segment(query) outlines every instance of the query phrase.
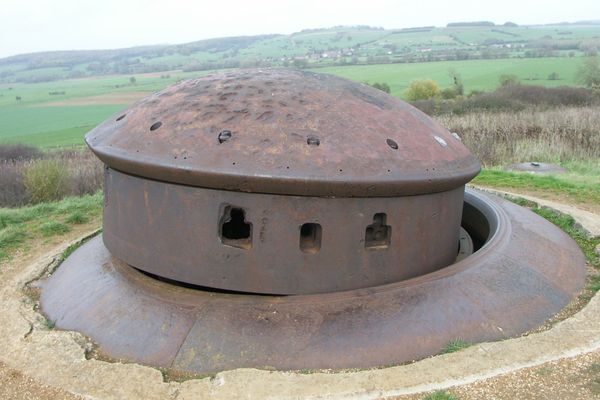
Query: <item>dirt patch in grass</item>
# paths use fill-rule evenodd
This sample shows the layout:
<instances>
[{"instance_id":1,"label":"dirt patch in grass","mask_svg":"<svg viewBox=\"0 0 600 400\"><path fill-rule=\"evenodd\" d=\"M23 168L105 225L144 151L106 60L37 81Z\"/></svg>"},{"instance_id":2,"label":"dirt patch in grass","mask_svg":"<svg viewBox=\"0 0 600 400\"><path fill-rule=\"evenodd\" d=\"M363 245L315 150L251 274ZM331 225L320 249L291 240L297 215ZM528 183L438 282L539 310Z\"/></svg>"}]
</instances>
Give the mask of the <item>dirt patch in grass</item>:
<instances>
[{"instance_id":1,"label":"dirt patch in grass","mask_svg":"<svg viewBox=\"0 0 600 400\"><path fill-rule=\"evenodd\" d=\"M570 400L587 400L600 398L600 352L597 351L566 359L546 363L535 367L523 369L463 386L454 387L444 392L459 400L476 400L485 399L508 400L520 399L537 400L555 399ZM414 395L395 397L394 400L424 400L428 394L418 394Z\"/></svg>"},{"instance_id":2,"label":"dirt patch in grass","mask_svg":"<svg viewBox=\"0 0 600 400\"><path fill-rule=\"evenodd\" d=\"M564 204L572 205L583 210L591 212L600 216L600 203L593 201L588 201L585 199L578 198L568 193L563 192L539 189L529 188L494 187L489 187L493 189L516 192L519 194L538 198ZM485 188L486 184L481 186Z\"/></svg>"},{"instance_id":3,"label":"dirt patch in grass","mask_svg":"<svg viewBox=\"0 0 600 400\"><path fill-rule=\"evenodd\" d=\"M25 400L50 400L61 399L68 400L83 399L83 397L74 395L68 392L42 384L18 371L8 367L0 362L0 399Z\"/></svg>"},{"instance_id":4,"label":"dirt patch in grass","mask_svg":"<svg viewBox=\"0 0 600 400\"><path fill-rule=\"evenodd\" d=\"M147 92L115 92L113 93L109 93L93 96L83 97L50 102L40 104L34 107L70 106L79 106L102 105L109 105L130 104L147 96L151 93Z\"/></svg>"}]
</instances>

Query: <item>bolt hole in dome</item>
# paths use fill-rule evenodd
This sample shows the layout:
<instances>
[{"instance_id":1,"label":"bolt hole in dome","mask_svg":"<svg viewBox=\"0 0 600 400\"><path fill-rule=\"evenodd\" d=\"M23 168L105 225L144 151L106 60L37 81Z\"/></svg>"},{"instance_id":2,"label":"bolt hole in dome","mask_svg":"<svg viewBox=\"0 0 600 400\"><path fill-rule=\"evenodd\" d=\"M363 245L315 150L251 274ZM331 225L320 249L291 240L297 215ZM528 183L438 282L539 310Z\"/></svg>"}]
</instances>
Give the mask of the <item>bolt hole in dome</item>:
<instances>
[{"instance_id":1,"label":"bolt hole in dome","mask_svg":"<svg viewBox=\"0 0 600 400\"><path fill-rule=\"evenodd\" d=\"M126 114L124 114L120 116L116 119L116 121L120 121L125 118Z\"/></svg>"},{"instance_id":2,"label":"bolt hole in dome","mask_svg":"<svg viewBox=\"0 0 600 400\"><path fill-rule=\"evenodd\" d=\"M393 140L388 138L386 141L387 145L391 148L395 150L399 149L398 148L398 144Z\"/></svg>"},{"instance_id":3,"label":"bolt hole in dome","mask_svg":"<svg viewBox=\"0 0 600 400\"><path fill-rule=\"evenodd\" d=\"M308 137L307 140L307 144L310 146L319 146L320 144L320 139L316 137Z\"/></svg>"},{"instance_id":4,"label":"bolt hole in dome","mask_svg":"<svg viewBox=\"0 0 600 400\"><path fill-rule=\"evenodd\" d=\"M150 130L150 131L154 131L158 129L162 126L162 122L158 121L151 125Z\"/></svg>"},{"instance_id":5,"label":"bolt hole in dome","mask_svg":"<svg viewBox=\"0 0 600 400\"><path fill-rule=\"evenodd\" d=\"M232 136L232 132L229 130L224 130L219 133L218 138L219 144L221 144L229 140Z\"/></svg>"}]
</instances>

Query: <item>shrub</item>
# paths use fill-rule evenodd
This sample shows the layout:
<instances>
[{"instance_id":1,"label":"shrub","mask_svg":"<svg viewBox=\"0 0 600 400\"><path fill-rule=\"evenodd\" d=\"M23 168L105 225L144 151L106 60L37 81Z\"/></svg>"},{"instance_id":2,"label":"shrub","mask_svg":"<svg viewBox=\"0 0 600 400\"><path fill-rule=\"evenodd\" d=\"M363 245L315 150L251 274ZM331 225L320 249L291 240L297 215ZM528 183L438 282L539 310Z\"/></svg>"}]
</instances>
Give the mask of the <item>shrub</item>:
<instances>
[{"instance_id":1,"label":"shrub","mask_svg":"<svg viewBox=\"0 0 600 400\"><path fill-rule=\"evenodd\" d=\"M4 228L0 231L0 249L5 249L8 247L17 245L21 243L27 236L26 231L22 227L16 226L12 226Z\"/></svg>"},{"instance_id":2,"label":"shrub","mask_svg":"<svg viewBox=\"0 0 600 400\"><path fill-rule=\"evenodd\" d=\"M89 217L87 216L83 213L79 211L76 211L71 214L65 219L65 222L69 224L84 224L88 222L89 222Z\"/></svg>"},{"instance_id":3,"label":"shrub","mask_svg":"<svg viewBox=\"0 0 600 400\"><path fill-rule=\"evenodd\" d=\"M513 98L498 93L498 91L491 93L485 93L467 98L462 101L458 101L451 107L451 111L457 114L461 114L469 112L490 111L496 112L501 111L518 111L523 109L525 107L520 102Z\"/></svg>"},{"instance_id":4,"label":"shrub","mask_svg":"<svg viewBox=\"0 0 600 400\"><path fill-rule=\"evenodd\" d=\"M70 194L78 196L95 193L102 187L104 178L102 164L99 160L92 160L92 162L84 163L81 164L75 168L71 168L71 173Z\"/></svg>"},{"instance_id":5,"label":"shrub","mask_svg":"<svg viewBox=\"0 0 600 400\"><path fill-rule=\"evenodd\" d=\"M443 348L442 353L445 354L452 353L471 346L471 344L461 339L455 339L446 344L447 345Z\"/></svg>"},{"instance_id":6,"label":"shrub","mask_svg":"<svg viewBox=\"0 0 600 400\"><path fill-rule=\"evenodd\" d=\"M520 83L519 79L516 75L512 74L504 74L499 77L499 82L501 87L507 86L516 85Z\"/></svg>"},{"instance_id":7,"label":"shrub","mask_svg":"<svg viewBox=\"0 0 600 400\"><path fill-rule=\"evenodd\" d=\"M465 144L480 160L485 166L491 166L536 159L545 162L563 162L567 161L597 159L600 153L600 136L597 131L600 124L600 115L597 111L597 107L564 107L545 111L534 109L527 109L522 111L466 113L462 115L450 114L437 117L438 121L452 132L457 132Z\"/></svg>"},{"instance_id":8,"label":"shrub","mask_svg":"<svg viewBox=\"0 0 600 400\"><path fill-rule=\"evenodd\" d=\"M389 94L391 91L390 86L386 83L375 83L371 85L371 86L384 92Z\"/></svg>"},{"instance_id":9,"label":"shrub","mask_svg":"<svg viewBox=\"0 0 600 400\"><path fill-rule=\"evenodd\" d=\"M11 207L22 206L28 203L30 199L30 196L24 183L22 175L23 163L19 163L6 161L0 161L0 207L11 206Z\"/></svg>"},{"instance_id":10,"label":"shrub","mask_svg":"<svg viewBox=\"0 0 600 400\"><path fill-rule=\"evenodd\" d=\"M423 400L457 400L459 399L455 396L445 391L437 391L430 394L423 398Z\"/></svg>"},{"instance_id":11,"label":"shrub","mask_svg":"<svg viewBox=\"0 0 600 400\"><path fill-rule=\"evenodd\" d=\"M456 89L454 88L446 88L441 91L441 97L444 99L452 99L456 98L459 94L458 94Z\"/></svg>"},{"instance_id":12,"label":"shrub","mask_svg":"<svg viewBox=\"0 0 600 400\"><path fill-rule=\"evenodd\" d=\"M553 72L549 74L547 79L550 80L559 80L560 78L558 73L557 72Z\"/></svg>"},{"instance_id":13,"label":"shrub","mask_svg":"<svg viewBox=\"0 0 600 400\"><path fill-rule=\"evenodd\" d=\"M469 92L468 97L471 97L480 95L484 93L486 93L482 90L473 90Z\"/></svg>"},{"instance_id":14,"label":"shrub","mask_svg":"<svg viewBox=\"0 0 600 400\"><path fill-rule=\"evenodd\" d=\"M23 227L17 226L7 226L0 230L0 260L2 260L8 256L8 251L22 243L27 237L27 234Z\"/></svg>"},{"instance_id":15,"label":"shrub","mask_svg":"<svg viewBox=\"0 0 600 400\"><path fill-rule=\"evenodd\" d=\"M0 146L0 161L8 161L13 162L21 160L28 160L41 158L42 154L40 150L36 147L22 144L5 144Z\"/></svg>"},{"instance_id":16,"label":"shrub","mask_svg":"<svg viewBox=\"0 0 600 400\"><path fill-rule=\"evenodd\" d=\"M24 183L28 191L33 202L44 202L57 200L66 196L68 192L69 180L69 172L64 163L59 160L40 160L32 163L25 168L24 173Z\"/></svg>"},{"instance_id":17,"label":"shrub","mask_svg":"<svg viewBox=\"0 0 600 400\"><path fill-rule=\"evenodd\" d=\"M412 101L411 104L423 112L431 116L437 114L438 114L438 109L436 101L432 99L428 99L426 100L420 100Z\"/></svg>"},{"instance_id":18,"label":"shrub","mask_svg":"<svg viewBox=\"0 0 600 400\"><path fill-rule=\"evenodd\" d=\"M577 79L588 87L593 88L600 86L600 64L596 55L592 57L587 57L582 63L579 68L577 72Z\"/></svg>"},{"instance_id":19,"label":"shrub","mask_svg":"<svg viewBox=\"0 0 600 400\"><path fill-rule=\"evenodd\" d=\"M424 80L416 80L411 82L406 92L406 98L410 101L431 99L436 98L440 96L441 92L439 85L434 81L430 79L426 79Z\"/></svg>"},{"instance_id":20,"label":"shrub","mask_svg":"<svg viewBox=\"0 0 600 400\"><path fill-rule=\"evenodd\" d=\"M442 91L442 97L448 101L438 101L433 108L428 104L421 102L413 102L414 105L430 115L433 111L437 114L453 113L458 114L473 112L489 111L493 112L520 111L528 107L534 107L547 108L565 106L591 106L599 103L598 95L591 89L564 86L553 88L548 88L541 86L515 84L501 87L492 92L471 93L467 98L458 98L453 101L447 98L451 96Z\"/></svg>"},{"instance_id":21,"label":"shrub","mask_svg":"<svg viewBox=\"0 0 600 400\"><path fill-rule=\"evenodd\" d=\"M54 174L56 165L65 170L62 174L58 174L58 178L63 178L67 183L66 187L61 185L57 188L62 195L79 196L95 193L102 188L103 180L103 165L89 150L73 149L62 149L42 153L42 152L34 148L28 157L42 157L42 160L26 160L24 156L12 157L13 161L0 161L0 207L15 207L48 200L48 196L37 195L32 197L33 192L39 193L40 181L42 177ZM51 191L53 183L49 183L44 191ZM29 188L26 183L26 174L29 178ZM25 154L23 151L17 154Z\"/></svg>"},{"instance_id":22,"label":"shrub","mask_svg":"<svg viewBox=\"0 0 600 400\"><path fill-rule=\"evenodd\" d=\"M593 91L583 88L571 87L565 86L554 88L547 88L542 86L532 85L510 85L498 89L495 93L499 96L519 102L525 105L564 106L577 106L590 105L596 101L596 96Z\"/></svg>"}]
</instances>

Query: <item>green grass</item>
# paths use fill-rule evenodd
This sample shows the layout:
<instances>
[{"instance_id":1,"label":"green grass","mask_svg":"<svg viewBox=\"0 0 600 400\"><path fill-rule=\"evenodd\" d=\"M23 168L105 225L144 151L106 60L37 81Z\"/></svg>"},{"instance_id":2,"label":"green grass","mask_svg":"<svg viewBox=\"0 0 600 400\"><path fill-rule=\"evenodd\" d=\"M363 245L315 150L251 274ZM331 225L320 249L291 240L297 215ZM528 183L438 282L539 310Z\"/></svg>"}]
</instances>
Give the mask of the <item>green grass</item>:
<instances>
[{"instance_id":1,"label":"green grass","mask_svg":"<svg viewBox=\"0 0 600 400\"><path fill-rule=\"evenodd\" d=\"M20 106L0 107L0 141L7 142L19 142L37 145L43 147L64 144L83 143L83 135L93 127L125 107L121 105L98 105L96 106L72 106L50 107L32 107Z\"/></svg>"},{"instance_id":2,"label":"green grass","mask_svg":"<svg viewBox=\"0 0 600 400\"><path fill-rule=\"evenodd\" d=\"M370 84L377 82L384 82L391 86L391 94L398 97L403 97L405 91L411 81L418 79L432 79L436 81L443 87L451 87L452 82L448 72L451 68L460 73L463 79L466 93L475 90L491 90L499 86L499 77L504 74L514 74L525 83L547 86L578 85L576 81L576 72L581 62L581 58L545 58L541 59L531 58L523 59L473 60L433 62L401 64L365 65L356 66L328 67L316 69L317 72L329 73L360 82L366 82ZM547 80L548 75L553 72L557 72L561 79L555 81Z\"/></svg>"},{"instance_id":3,"label":"green grass","mask_svg":"<svg viewBox=\"0 0 600 400\"><path fill-rule=\"evenodd\" d=\"M81 146L85 146L84 135L96 126L94 125L68 128L56 131L46 132L42 132L20 136L13 136L0 141L0 142L11 143L19 143L33 145L37 147L46 148Z\"/></svg>"},{"instance_id":4,"label":"green grass","mask_svg":"<svg viewBox=\"0 0 600 400\"><path fill-rule=\"evenodd\" d=\"M21 226L11 226L0 230L0 260L4 259L8 256L8 252L16 248L23 243L23 242L27 237L27 233L25 229Z\"/></svg>"},{"instance_id":5,"label":"green grass","mask_svg":"<svg viewBox=\"0 0 600 400\"><path fill-rule=\"evenodd\" d=\"M437 391L432 393L431 393L424 397L423 396L423 400L458 400L458 397L457 397L446 391Z\"/></svg>"},{"instance_id":6,"label":"green grass","mask_svg":"<svg viewBox=\"0 0 600 400\"><path fill-rule=\"evenodd\" d=\"M70 197L57 202L46 203L20 208L0 208L0 260L9 258L13 251L23 245L26 239L45 238L66 233L71 229L68 224L82 223L77 221L90 220L101 215L103 203L102 193L80 197Z\"/></svg>"},{"instance_id":7,"label":"green grass","mask_svg":"<svg viewBox=\"0 0 600 400\"><path fill-rule=\"evenodd\" d=\"M465 341L461 339L456 339L451 341L445 345L442 351L442 354L446 354L453 353L471 346L471 343Z\"/></svg>"},{"instance_id":8,"label":"green grass","mask_svg":"<svg viewBox=\"0 0 600 400\"><path fill-rule=\"evenodd\" d=\"M21 107L42 106L47 103L111 93L145 92L152 93L172 84L181 79L202 75L209 72L195 72L185 73L180 71L172 73L166 72L170 77L166 80L151 74L136 74L136 85L129 85L129 78L133 75L113 75L82 79L66 79L49 82L37 83L17 83L0 85L0 107L11 106ZM65 92L65 95L53 96L48 92ZM19 96L23 99L17 102L15 97Z\"/></svg>"},{"instance_id":9,"label":"green grass","mask_svg":"<svg viewBox=\"0 0 600 400\"><path fill-rule=\"evenodd\" d=\"M44 237L47 237L64 234L70 231L71 228L69 226L57 221L52 220L44 222L40 226L40 230Z\"/></svg>"},{"instance_id":10,"label":"green grass","mask_svg":"<svg viewBox=\"0 0 600 400\"><path fill-rule=\"evenodd\" d=\"M100 193L79 197L70 197L57 202L43 203L37 205L19 208L0 208L0 230L10 226L18 225L24 223L38 221L45 218L65 215L69 213L77 212L86 213L90 215L98 215L103 203L102 194Z\"/></svg>"},{"instance_id":11,"label":"green grass","mask_svg":"<svg viewBox=\"0 0 600 400\"><path fill-rule=\"evenodd\" d=\"M586 233L576 226L574 219L571 216L560 213L545 207L535 207L531 209L536 213L558 226L576 241L578 245L582 250L589 264L599 272L600 272L600 258L595 251L596 246L600 245L600 238L591 238ZM600 290L600 276L593 276L588 287L592 292L596 292Z\"/></svg>"},{"instance_id":12,"label":"green grass","mask_svg":"<svg viewBox=\"0 0 600 400\"><path fill-rule=\"evenodd\" d=\"M583 252L589 265L600 273L600 256L596 253L595 249L600 243L600 237L594 238L590 237L587 233L577 226L576 221L570 216L556 211L546 207L541 207L537 204L528 200L516 197L508 197L511 201L522 206L530 209L534 212L557 226L574 239ZM600 290L600 275L591 277L588 287L592 292L596 292Z\"/></svg>"},{"instance_id":13,"label":"green grass","mask_svg":"<svg viewBox=\"0 0 600 400\"><path fill-rule=\"evenodd\" d=\"M71 213L65 220L66 223L73 224L84 224L89 222L89 217L87 216L83 213L79 211L74 211L76 212Z\"/></svg>"},{"instance_id":14,"label":"green grass","mask_svg":"<svg viewBox=\"0 0 600 400\"><path fill-rule=\"evenodd\" d=\"M579 202L583 202L600 203L600 175L596 175L594 169L594 159L588 163L591 169L584 174L544 175L534 174L523 172L512 172L495 169L485 169L471 182L475 184L488 187L512 188L517 189L549 191L554 193L567 195ZM582 167L582 172L584 163L581 163Z\"/></svg>"}]
</instances>

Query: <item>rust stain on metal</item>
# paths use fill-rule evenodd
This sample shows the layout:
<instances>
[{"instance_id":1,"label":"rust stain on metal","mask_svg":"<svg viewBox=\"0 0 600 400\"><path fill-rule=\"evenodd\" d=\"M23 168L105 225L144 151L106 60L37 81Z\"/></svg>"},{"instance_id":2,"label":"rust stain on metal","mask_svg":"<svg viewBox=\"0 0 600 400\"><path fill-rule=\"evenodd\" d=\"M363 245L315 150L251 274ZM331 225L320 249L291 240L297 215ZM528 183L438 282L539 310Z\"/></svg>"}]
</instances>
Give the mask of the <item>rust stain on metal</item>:
<instances>
[{"instance_id":1,"label":"rust stain on metal","mask_svg":"<svg viewBox=\"0 0 600 400\"><path fill-rule=\"evenodd\" d=\"M433 193L460 186L474 177L480 169L479 164L466 148L444 128L409 105L374 88L328 75L289 70L250 70L213 75L180 83L130 107L121 120L111 119L98 126L85 137L88 145L105 163L121 171L148 178L201 187L262 193L338 197L391 196ZM307 140L314 137L321 139L318 148L307 148ZM176 156L176 149L187 149L187 158ZM398 143L397 151L391 151L387 139ZM436 146L436 136L448 143L446 147Z\"/></svg>"},{"instance_id":2,"label":"rust stain on metal","mask_svg":"<svg viewBox=\"0 0 600 400\"><path fill-rule=\"evenodd\" d=\"M43 311L61 328L81 331L96 340L103 350L114 357L181 370L208 373L241 367L289 369L348 368L366 368L401 363L439 353L448 342L458 337L470 342L499 340L516 335L538 326L568 304L573 295L583 287L585 276L585 259L571 238L555 226L527 210L503 200L475 193L467 193L463 223L476 242L488 242L473 255L447 268L405 281L371 288L328 294L293 296L264 296L220 293L178 286L144 275L111 255L98 238L76 251L45 284L41 300ZM165 323L168 329L158 330Z\"/></svg>"},{"instance_id":3,"label":"rust stain on metal","mask_svg":"<svg viewBox=\"0 0 600 400\"><path fill-rule=\"evenodd\" d=\"M216 75L180 83L132 106L119 121L109 120L85 136L90 147L108 166L105 185L106 196L113 200L104 209L104 240L111 253L138 269L172 280L202 286L244 292L278 294L305 294L349 290L386 284L421 275L449 265L455 260L465 183L481 168L469 151L445 129L405 103L371 87L327 75L288 70L250 70ZM367 231L377 216L385 219L394 236L378 239L387 245L371 246ZM264 214L269 216L269 226L259 223Z\"/></svg>"}]
</instances>

